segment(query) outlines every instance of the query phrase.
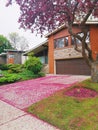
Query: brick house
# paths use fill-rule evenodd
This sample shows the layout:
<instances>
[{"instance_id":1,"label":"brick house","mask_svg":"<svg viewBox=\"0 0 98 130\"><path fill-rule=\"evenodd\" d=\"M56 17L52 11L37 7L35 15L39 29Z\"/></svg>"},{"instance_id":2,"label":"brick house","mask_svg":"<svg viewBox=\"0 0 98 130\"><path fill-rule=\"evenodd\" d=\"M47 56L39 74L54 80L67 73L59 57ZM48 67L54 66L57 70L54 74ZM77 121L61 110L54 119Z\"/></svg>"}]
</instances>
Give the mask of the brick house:
<instances>
[{"instance_id":1,"label":"brick house","mask_svg":"<svg viewBox=\"0 0 98 130\"><path fill-rule=\"evenodd\" d=\"M23 54L26 55L31 52L34 52L34 55L40 58L41 62L43 63L44 67L43 69L45 73L54 74L66 74L83 75L89 75L91 74L90 69L87 64L84 60L81 53L77 52L74 48L74 41L73 37L69 35L67 28L66 28L63 26L60 27L52 32L46 35L47 41L44 42L36 46L25 53ZM89 27L89 36L87 40L88 40L88 45L89 43L91 47L93 52L92 54L93 54L94 59L96 59L96 55L98 51L98 44L96 44L98 41L98 22L88 22L87 26ZM74 24L73 29L75 33L79 33L81 36L82 34L78 27L77 24ZM76 41L78 44L80 48L81 46L81 45L79 41L78 40Z\"/></svg>"},{"instance_id":2,"label":"brick house","mask_svg":"<svg viewBox=\"0 0 98 130\"><path fill-rule=\"evenodd\" d=\"M66 28L63 26L61 26L61 27L57 29L52 32L47 34L46 36L48 39L48 54L49 72L51 74L67 74L84 75L90 75L90 69L84 60L80 52L75 51L74 46L74 42L73 38L68 32L67 28ZM96 60L96 54L98 51L98 44L96 44L98 41L98 22L92 23L91 22L86 25L89 27L89 36L88 45L90 42L90 45L92 49L93 53L93 56ZM75 33L79 33L81 36L82 34L77 25L74 24L73 29ZM81 47L81 45L79 41L77 41L80 47Z\"/></svg>"}]
</instances>

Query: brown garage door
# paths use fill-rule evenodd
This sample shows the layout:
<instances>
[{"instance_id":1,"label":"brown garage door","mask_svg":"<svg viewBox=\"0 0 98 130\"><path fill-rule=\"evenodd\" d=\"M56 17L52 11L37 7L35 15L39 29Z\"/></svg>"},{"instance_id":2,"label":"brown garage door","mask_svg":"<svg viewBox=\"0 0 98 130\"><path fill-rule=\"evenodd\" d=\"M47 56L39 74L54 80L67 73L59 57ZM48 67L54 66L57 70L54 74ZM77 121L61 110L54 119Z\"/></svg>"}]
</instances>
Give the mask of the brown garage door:
<instances>
[{"instance_id":1,"label":"brown garage door","mask_svg":"<svg viewBox=\"0 0 98 130\"><path fill-rule=\"evenodd\" d=\"M90 69L84 60L85 59L80 58L82 59L78 58L80 59L73 59L61 60L57 60L56 63L56 73L59 74L67 74L82 75L90 75L91 74Z\"/></svg>"}]
</instances>

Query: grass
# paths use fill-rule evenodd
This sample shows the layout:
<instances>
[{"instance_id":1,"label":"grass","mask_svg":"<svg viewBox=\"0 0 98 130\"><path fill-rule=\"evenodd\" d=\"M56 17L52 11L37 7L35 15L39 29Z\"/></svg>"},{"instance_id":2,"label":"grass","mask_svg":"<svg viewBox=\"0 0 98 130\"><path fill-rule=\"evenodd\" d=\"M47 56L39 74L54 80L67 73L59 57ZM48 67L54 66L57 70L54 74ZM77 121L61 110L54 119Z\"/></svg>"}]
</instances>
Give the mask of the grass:
<instances>
[{"instance_id":1,"label":"grass","mask_svg":"<svg viewBox=\"0 0 98 130\"><path fill-rule=\"evenodd\" d=\"M67 90L65 89L60 91L59 91L54 94L51 96L39 102L34 104L28 108L28 112L32 113L32 114L41 119L57 127L61 130L98 130L98 96L97 96L93 98L84 98L80 99L80 98L69 97L64 95L64 92ZM87 80L81 83L88 88L93 89L97 91L98 91L98 83L93 83L89 80Z\"/></svg>"}]
</instances>

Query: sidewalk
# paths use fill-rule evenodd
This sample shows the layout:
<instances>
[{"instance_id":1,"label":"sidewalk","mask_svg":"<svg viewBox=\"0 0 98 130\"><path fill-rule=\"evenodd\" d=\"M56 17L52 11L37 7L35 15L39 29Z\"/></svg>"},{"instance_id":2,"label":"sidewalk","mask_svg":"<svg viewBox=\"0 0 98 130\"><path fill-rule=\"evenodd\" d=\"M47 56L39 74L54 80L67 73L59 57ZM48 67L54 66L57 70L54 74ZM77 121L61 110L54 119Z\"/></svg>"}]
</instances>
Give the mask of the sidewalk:
<instances>
[{"instance_id":1,"label":"sidewalk","mask_svg":"<svg viewBox=\"0 0 98 130\"><path fill-rule=\"evenodd\" d=\"M23 112L23 111L16 108L2 101L0 101L0 130L60 130L52 126L47 123L40 120L30 115L25 112Z\"/></svg>"}]
</instances>

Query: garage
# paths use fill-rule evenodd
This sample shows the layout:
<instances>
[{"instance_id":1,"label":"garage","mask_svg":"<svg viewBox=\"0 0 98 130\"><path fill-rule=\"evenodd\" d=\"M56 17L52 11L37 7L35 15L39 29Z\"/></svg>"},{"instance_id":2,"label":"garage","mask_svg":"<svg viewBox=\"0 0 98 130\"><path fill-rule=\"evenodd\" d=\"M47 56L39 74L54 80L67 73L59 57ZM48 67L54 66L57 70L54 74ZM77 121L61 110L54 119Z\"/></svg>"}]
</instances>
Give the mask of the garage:
<instances>
[{"instance_id":1,"label":"garage","mask_svg":"<svg viewBox=\"0 0 98 130\"><path fill-rule=\"evenodd\" d=\"M80 58L76 59L70 59L56 60L56 74L66 74L81 75L90 75L91 73L90 69L86 62L85 62L83 58Z\"/></svg>"}]
</instances>

